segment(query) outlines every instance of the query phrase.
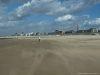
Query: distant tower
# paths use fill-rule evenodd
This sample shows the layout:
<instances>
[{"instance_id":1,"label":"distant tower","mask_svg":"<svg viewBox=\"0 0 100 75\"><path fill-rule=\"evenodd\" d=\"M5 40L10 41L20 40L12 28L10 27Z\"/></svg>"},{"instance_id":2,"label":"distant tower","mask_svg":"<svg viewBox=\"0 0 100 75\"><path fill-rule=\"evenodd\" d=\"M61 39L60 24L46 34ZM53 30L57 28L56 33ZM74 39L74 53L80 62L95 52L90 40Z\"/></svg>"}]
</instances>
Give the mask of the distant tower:
<instances>
[{"instance_id":1,"label":"distant tower","mask_svg":"<svg viewBox=\"0 0 100 75\"><path fill-rule=\"evenodd\" d=\"M79 31L79 25L77 23L76 27L76 31Z\"/></svg>"},{"instance_id":2,"label":"distant tower","mask_svg":"<svg viewBox=\"0 0 100 75\"><path fill-rule=\"evenodd\" d=\"M64 35L64 27L62 23L61 28L61 35Z\"/></svg>"},{"instance_id":3,"label":"distant tower","mask_svg":"<svg viewBox=\"0 0 100 75\"><path fill-rule=\"evenodd\" d=\"M58 31L60 31L60 34L63 35L64 35L64 27L62 23L61 25L59 25Z\"/></svg>"}]
</instances>

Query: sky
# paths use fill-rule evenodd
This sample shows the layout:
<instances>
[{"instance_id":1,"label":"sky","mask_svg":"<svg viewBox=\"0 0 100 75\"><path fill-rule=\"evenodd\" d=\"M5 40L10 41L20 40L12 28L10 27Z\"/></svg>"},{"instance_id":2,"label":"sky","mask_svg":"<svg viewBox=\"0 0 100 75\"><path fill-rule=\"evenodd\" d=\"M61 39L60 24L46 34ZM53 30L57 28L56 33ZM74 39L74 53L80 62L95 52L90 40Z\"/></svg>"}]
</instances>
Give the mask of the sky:
<instances>
[{"instance_id":1,"label":"sky","mask_svg":"<svg viewBox=\"0 0 100 75\"><path fill-rule=\"evenodd\" d=\"M92 27L96 27L96 28L100 29L100 0L0 0L0 36L5 35L12 35L10 34L25 32L25 33L34 32L49 32L53 31L57 29L61 30L62 26L64 31L71 30L75 29L78 24L79 26L79 28L82 29L88 29Z\"/></svg>"}]
</instances>

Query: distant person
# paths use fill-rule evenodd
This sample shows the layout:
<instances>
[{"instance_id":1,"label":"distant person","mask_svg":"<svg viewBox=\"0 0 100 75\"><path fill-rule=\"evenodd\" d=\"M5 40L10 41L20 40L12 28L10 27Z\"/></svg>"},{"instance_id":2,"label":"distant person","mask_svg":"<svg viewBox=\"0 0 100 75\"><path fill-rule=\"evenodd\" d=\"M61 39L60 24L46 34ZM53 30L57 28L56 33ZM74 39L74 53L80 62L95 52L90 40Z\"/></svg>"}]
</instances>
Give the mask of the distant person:
<instances>
[{"instance_id":1,"label":"distant person","mask_svg":"<svg viewBox=\"0 0 100 75\"><path fill-rule=\"evenodd\" d=\"M39 36L38 40L40 43L41 38Z\"/></svg>"}]
</instances>

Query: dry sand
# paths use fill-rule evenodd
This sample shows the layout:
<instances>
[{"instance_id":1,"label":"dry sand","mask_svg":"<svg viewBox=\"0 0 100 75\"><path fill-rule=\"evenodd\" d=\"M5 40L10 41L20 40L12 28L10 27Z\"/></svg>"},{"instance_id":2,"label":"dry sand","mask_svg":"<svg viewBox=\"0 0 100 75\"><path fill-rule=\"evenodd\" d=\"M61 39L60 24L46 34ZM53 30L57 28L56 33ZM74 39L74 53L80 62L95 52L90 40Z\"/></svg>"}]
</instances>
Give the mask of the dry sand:
<instances>
[{"instance_id":1,"label":"dry sand","mask_svg":"<svg viewBox=\"0 0 100 75\"><path fill-rule=\"evenodd\" d=\"M100 75L100 38L90 37L89 38L85 37L80 38L79 36L74 38L73 39L73 35L72 38L68 37L61 37L50 39L44 39L39 42L35 39L36 40L30 39L0 39L0 75Z\"/></svg>"}]
</instances>

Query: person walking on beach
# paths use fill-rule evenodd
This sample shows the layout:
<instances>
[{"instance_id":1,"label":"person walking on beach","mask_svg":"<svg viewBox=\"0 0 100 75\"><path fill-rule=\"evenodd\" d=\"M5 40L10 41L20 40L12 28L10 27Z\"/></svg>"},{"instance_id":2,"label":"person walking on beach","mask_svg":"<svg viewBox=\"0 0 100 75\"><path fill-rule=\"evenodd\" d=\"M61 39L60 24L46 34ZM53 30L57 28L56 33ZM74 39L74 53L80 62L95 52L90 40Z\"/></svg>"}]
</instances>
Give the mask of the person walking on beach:
<instances>
[{"instance_id":1,"label":"person walking on beach","mask_svg":"<svg viewBox=\"0 0 100 75\"><path fill-rule=\"evenodd\" d=\"M41 38L39 36L38 40L40 43Z\"/></svg>"}]
</instances>

